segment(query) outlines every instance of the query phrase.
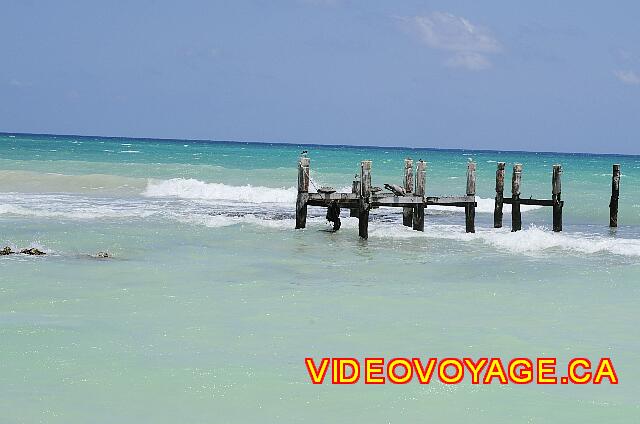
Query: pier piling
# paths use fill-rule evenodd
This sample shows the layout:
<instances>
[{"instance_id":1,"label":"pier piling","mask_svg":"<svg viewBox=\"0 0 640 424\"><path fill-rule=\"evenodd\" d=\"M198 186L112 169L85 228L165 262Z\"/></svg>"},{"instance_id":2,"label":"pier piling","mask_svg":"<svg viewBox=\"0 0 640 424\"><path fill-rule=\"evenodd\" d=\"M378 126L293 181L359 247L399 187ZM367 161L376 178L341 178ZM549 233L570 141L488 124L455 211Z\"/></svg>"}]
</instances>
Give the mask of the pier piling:
<instances>
[{"instance_id":1,"label":"pier piling","mask_svg":"<svg viewBox=\"0 0 640 424\"><path fill-rule=\"evenodd\" d=\"M423 160L419 160L416 167L416 173L415 188L414 195L424 198L426 187L426 164ZM420 231L424 231L424 216L425 202L421 202L414 207L412 224L414 230Z\"/></svg>"},{"instance_id":2,"label":"pier piling","mask_svg":"<svg viewBox=\"0 0 640 424\"><path fill-rule=\"evenodd\" d=\"M475 196L476 190L476 163L469 161L467 169L467 179L466 192L467 196ZM465 204L465 215L466 233L475 233L475 204Z\"/></svg>"},{"instance_id":3,"label":"pier piling","mask_svg":"<svg viewBox=\"0 0 640 424\"><path fill-rule=\"evenodd\" d=\"M496 179L496 188L495 186L496 193L494 211L494 228L501 228L503 220L503 213L504 191L505 162L497 162Z\"/></svg>"},{"instance_id":4,"label":"pier piling","mask_svg":"<svg viewBox=\"0 0 640 424\"><path fill-rule=\"evenodd\" d=\"M359 195L360 191L360 185L359 176L356 174L353 181L352 186L352 194L357 195ZM358 208L350 208L350 217L358 217L359 215Z\"/></svg>"},{"instance_id":5,"label":"pier piling","mask_svg":"<svg viewBox=\"0 0 640 424\"><path fill-rule=\"evenodd\" d=\"M413 187L414 183L413 178L413 160L409 158L404 160L404 175L403 186L407 194L407 195L411 195L413 191ZM413 216L413 207L403 207L403 225L410 227L412 226Z\"/></svg>"},{"instance_id":6,"label":"pier piling","mask_svg":"<svg viewBox=\"0 0 640 424\"><path fill-rule=\"evenodd\" d=\"M359 211L359 236L364 239L368 239L368 229L369 213L371 206L371 172L372 160L365 160L361 162L360 194Z\"/></svg>"},{"instance_id":7,"label":"pier piling","mask_svg":"<svg viewBox=\"0 0 640 424\"><path fill-rule=\"evenodd\" d=\"M612 228L616 228L618 225L618 207L619 199L620 177L620 164L613 164L612 181L612 191L610 201L610 222L609 226Z\"/></svg>"},{"instance_id":8,"label":"pier piling","mask_svg":"<svg viewBox=\"0 0 640 424\"><path fill-rule=\"evenodd\" d=\"M519 231L521 230L522 223L521 221L520 198L520 191L522 168L523 170L522 164L517 163L513 165L512 186L512 197L511 201L512 207L512 232Z\"/></svg>"},{"instance_id":9,"label":"pier piling","mask_svg":"<svg viewBox=\"0 0 640 424\"><path fill-rule=\"evenodd\" d=\"M301 157L298 164L298 192L296 204L296 229L301 229L306 227L308 194L310 174L310 159L306 157Z\"/></svg>"},{"instance_id":10,"label":"pier piling","mask_svg":"<svg viewBox=\"0 0 640 424\"><path fill-rule=\"evenodd\" d=\"M562 165L553 165L552 184L553 217L553 231L558 232L562 231L562 212L563 204L561 200L561 187Z\"/></svg>"}]
</instances>

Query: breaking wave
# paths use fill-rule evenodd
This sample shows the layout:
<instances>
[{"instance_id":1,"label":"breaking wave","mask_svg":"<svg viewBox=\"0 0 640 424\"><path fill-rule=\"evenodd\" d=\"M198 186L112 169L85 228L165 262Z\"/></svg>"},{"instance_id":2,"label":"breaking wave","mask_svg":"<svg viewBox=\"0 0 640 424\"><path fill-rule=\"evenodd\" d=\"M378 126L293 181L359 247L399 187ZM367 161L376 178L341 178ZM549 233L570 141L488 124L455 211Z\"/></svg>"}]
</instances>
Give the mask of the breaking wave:
<instances>
[{"instance_id":1,"label":"breaking wave","mask_svg":"<svg viewBox=\"0 0 640 424\"><path fill-rule=\"evenodd\" d=\"M276 203L295 204L297 192L297 187L283 188L271 188L267 187L246 185L247 186L233 186L220 183L208 183L195 179L190 179L174 178L174 179L158 181L149 180L148 184L142 195L146 197L150 197L161 198L166 197L182 199L192 199L213 200L230 201L250 203Z\"/></svg>"},{"instance_id":2,"label":"breaking wave","mask_svg":"<svg viewBox=\"0 0 640 424\"><path fill-rule=\"evenodd\" d=\"M247 185L243 186L234 186L221 183L209 183L194 179L175 178L168 180L149 180L146 189L142 192L143 196L153 198L168 198L198 200L209 200L244 203L271 203L292 205L296 202L297 187L279 188ZM477 197L477 213L494 213L494 199ZM463 213L464 209L442 206L429 206L428 210L446 211ZM521 205L521 211L526 212L541 208L541 206ZM511 206L504 204L503 213L511 214ZM342 188L337 191L351 191L346 188Z\"/></svg>"},{"instance_id":3,"label":"breaking wave","mask_svg":"<svg viewBox=\"0 0 640 424\"><path fill-rule=\"evenodd\" d=\"M148 219L163 220L189 225L216 228L235 226L252 226L284 231L293 231L295 220L289 204L247 204L221 205L219 201L208 203L189 199L145 198L118 199L63 195L31 195L5 193L0 195L0 215L70 220L114 220L130 222L134 219ZM445 239L469 245L485 245L506 253L544 254L545 252L561 250L570 254L594 254L605 253L630 257L640 257L640 239L612 237L608 235L583 232L552 233L549 229L532 225L520 232L512 233L508 229L478 228L476 234L467 234L459 217L434 217L426 221L425 232L418 232L401 225L401 214L383 208L372 211L369 233L371 238L396 239L422 238L429 242L438 243ZM250 202L271 201L271 196L266 197L263 187L242 187L246 190L239 195L234 187L217 184L195 184L205 192L209 191L207 195L225 199L245 199ZM321 209L313 208L309 210L308 225L310 232L329 227ZM343 212L341 237L357 237L358 219L346 216ZM281 197L281 203L288 203L294 189L267 189L266 193L278 193ZM171 196L165 185L159 184L156 189L165 187L164 196ZM181 185L173 185L171 189L175 190Z\"/></svg>"},{"instance_id":4,"label":"breaking wave","mask_svg":"<svg viewBox=\"0 0 640 424\"><path fill-rule=\"evenodd\" d=\"M528 228L518 232L512 232L508 229L479 229L475 234L466 233L464 226L434 224L436 225L426 225L424 234L407 228L387 225L374 225L370 227L370 237L391 238L402 238L425 237L429 239L443 239L466 242L480 242L507 253L515 253L536 254L560 249L575 254L590 254L605 253L633 257L640 257L640 240L634 239L616 238L593 234L577 233L554 233L546 228L532 225Z\"/></svg>"}]
</instances>

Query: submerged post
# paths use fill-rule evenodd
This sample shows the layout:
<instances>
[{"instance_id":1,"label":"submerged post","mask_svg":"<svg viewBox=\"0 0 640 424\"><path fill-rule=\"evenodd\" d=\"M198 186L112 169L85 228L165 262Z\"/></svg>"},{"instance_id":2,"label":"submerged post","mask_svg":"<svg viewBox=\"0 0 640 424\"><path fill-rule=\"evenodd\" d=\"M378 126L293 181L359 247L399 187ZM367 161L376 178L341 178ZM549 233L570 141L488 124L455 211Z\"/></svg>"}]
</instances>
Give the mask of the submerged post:
<instances>
[{"instance_id":1,"label":"submerged post","mask_svg":"<svg viewBox=\"0 0 640 424\"><path fill-rule=\"evenodd\" d=\"M356 174L353 181L352 186L352 194L358 194L359 196L360 190L360 185L359 176ZM358 217L359 215L358 208L351 208L350 211L350 217Z\"/></svg>"},{"instance_id":2,"label":"submerged post","mask_svg":"<svg viewBox=\"0 0 640 424\"><path fill-rule=\"evenodd\" d=\"M296 204L296 229L301 229L306 227L307 209L308 193L310 174L310 159L304 156L299 158L298 169L298 192Z\"/></svg>"},{"instance_id":3,"label":"submerged post","mask_svg":"<svg viewBox=\"0 0 640 424\"><path fill-rule=\"evenodd\" d=\"M368 227L369 213L371 205L371 171L372 161L369 160L365 160L361 162L360 194L359 211L359 235L364 239L368 239Z\"/></svg>"},{"instance_id":4,"label":"submerged post","mask_svg":"<svg viewBox=\"0 0 640 424\"><path fill-rule=\"evenodd\" d=\"M552 184L553 215L553 232L562 232L562 210L561 191L561 187L562 165L553 165Z\"/></svg>"},{"instance_id":5,"label":"submerged post","mask_svg":"<svg viewBox=\"0 0 640 424\"><path fill-rule=\"evenodd\" d=\"M416 167L415 191L414 192L415 196L420 196L423 200L423 202L414 207L413 214L413 229L419 231L424 231L424 212L425 204L424 200L426 183L426 162L419 160Z\"/></svg>"},{"instance_id":6,"label":"submerged post","mask_svg":"<svg viewBox=\"0 0 640 424\"><path fill-rule=\"evenodd\" d=\"M504 188L505 166L505 162L498 162L497 166L496 175L496 188L495 186L496 193L494 211L494 228L502 228L503 214Z\"/></svg>"},{"instance_id":7,"label":"submerged post","mask_svg":"<svg viewBox=\"0 0 640 424\"><path fill-rule=\"evenodd\" d=\"M620 164L613 164L612 181L612 192L610 202L610 222L609 226L613 228L618 227L618 208L619 198L620 176Z\"/></svg>"},{"instance_id":8,"label":"submerged post","mask_svg":"<svg viewBox=\"0 0 640 424\"><path fill-rule=\"evenodd\" d=\"M512 232L521 230L522 223L521 222L520 199L520 189L522 169L523 169L522 164L515 163L513 167L512 186Z\"/></svg>"},{"instance_id":9,"label":"submerged post","mask_svg":"<svg viewBox=\"0 0 640 424\"><path fill-rule=\"evenodd\" d=\"M404 175L403 186L407 195L411 195L413 191L413 160L409 158L404 160ZM412 226L413 214L413 207L403 207L403 226Z\"/></svg>"},{"instance_id":10,"label":"submerged post","mask_svg":"<svg viewBox=\"0 0 640 424\"><path fill-rule=\"evenodd\" d=\"M469 161L467 171L467 183L466 192L467 196L475 196L476 190L476 163ZM475 204L471 204L467 203L465 206L465 215L466 233L475 233Z\"/></svg>"}]
</instances>

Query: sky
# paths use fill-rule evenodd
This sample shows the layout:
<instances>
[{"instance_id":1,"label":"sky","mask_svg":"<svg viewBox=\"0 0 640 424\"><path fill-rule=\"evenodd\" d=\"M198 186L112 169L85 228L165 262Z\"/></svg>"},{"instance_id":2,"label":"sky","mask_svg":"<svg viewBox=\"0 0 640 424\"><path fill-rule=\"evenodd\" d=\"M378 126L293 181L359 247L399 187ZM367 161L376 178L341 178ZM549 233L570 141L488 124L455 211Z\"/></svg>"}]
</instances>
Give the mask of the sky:
<instances>
[{"instance_id":1,"label":"sky","mask_svg":"<svg viewBox=\"0 0 640 424\"><path fill-rule=\"evenodd\" d=\"M640 3L632 1L539 1L525 2L490 1L336 0L132 1L0 0L0 132L20 132L164 138L509 150L625 153L640 154Z\"/></svg>"}]
</instances>

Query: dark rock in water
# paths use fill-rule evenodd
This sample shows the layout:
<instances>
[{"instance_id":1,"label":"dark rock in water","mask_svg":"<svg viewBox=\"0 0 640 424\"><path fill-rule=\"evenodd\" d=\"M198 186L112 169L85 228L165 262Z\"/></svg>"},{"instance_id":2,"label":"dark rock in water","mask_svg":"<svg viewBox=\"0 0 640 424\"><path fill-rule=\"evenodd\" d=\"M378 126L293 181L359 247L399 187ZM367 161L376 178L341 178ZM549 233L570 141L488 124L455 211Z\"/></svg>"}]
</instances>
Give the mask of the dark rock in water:
<instances>
[{"instance_id":1,"label":"dark rock in water","mask_svg":"<svg viewBox=\"0 0 640 424\"><path fill-rule=\"evenodd\" d=\"M20 252L21 254L34 255L45 255L46 253L36 248L30 248L26 249L22 249Z\"/></svg>"},{"instance_id":2,"label":"dark rock in water","mask_svg":"<svg viewBox=\"0 0 640 424\"><path fill-rule=\"evenodd\" d=\"M0 256L13 254L14 253L9 246L7 246L0 250Z\"/></svg>"},{"instance_id":3,"label":"dark rock in water","mask_svg":"<svg viewBox=\"0 0 640 424\"><path fill-rule=\"evenodd\" d=\"M104 252L100 251L102 252L98 252L96 256L98 258L109 258L111 257L109 253L108 252Z\"/></svg>"},{"instance_id":4,"label":"dark rock in water","mask_svg":"<svg viewBox=\"0 0 640 424\"><path fill-rule=\"evenodd\" d=\"M374 193L381 192L383 188L375 186L371 188L371 192Z\"/></svg>"}]
</instances>

